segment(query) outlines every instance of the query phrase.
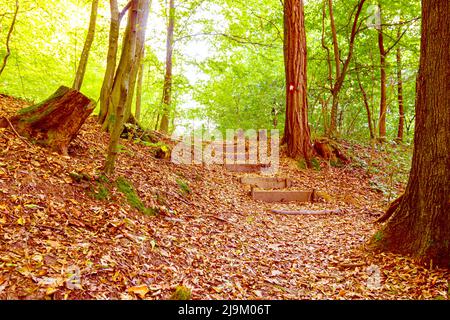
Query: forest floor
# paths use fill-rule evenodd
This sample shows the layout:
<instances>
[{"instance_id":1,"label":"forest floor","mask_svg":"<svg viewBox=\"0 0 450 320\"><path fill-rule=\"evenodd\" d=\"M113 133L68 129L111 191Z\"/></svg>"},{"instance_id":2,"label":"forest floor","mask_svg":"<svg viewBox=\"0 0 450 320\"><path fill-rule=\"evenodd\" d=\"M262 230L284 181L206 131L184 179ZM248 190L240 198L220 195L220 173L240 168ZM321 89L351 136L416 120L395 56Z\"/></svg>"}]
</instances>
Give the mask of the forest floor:
<instances>
[{"instance_id":1,"label":"forest floor","mask_svg":"<svg viewBox=\"0 0 450 320\"><path fill-rule=\"evenodd\" d=\"M192 299L449 299L449 270L421 266L405 256L367 251L366 244L380 226L373 223L384 210L388 201L381 182L390 164L386 154L373 152L362 146L351 146L352 152L360 157L351 164L340 168L323 166L322 170L300 170L296 162L282 157L280 175L291 178L296 189L318 190L325 194L325 200L312 204L267 204L252 200L247 189L239 182L238 175L228 172L221 166L182 166L154 158L149 147L130 141L122 141L124 148L118 160L115 177L98 181L77 179L69 173L78 172L97 178L104 161L108 135L101 131L94 118L89 118L65 157L21 140L10 128L0 130L0 299L168 299L179 284L192 288ZM155 216L146 215L132 207L113 181L119 177L124 177L133 184L146 207L159 214ZM271 209L343 209L341 214L318 216L288 216L271 213ZM10 116L24 106L24 102L0 95L0 116ZM67 279L76 279L78 274L81 282L69 283ZM400 193L403 185L394 185Z\"/></svg>"}]
</instances>

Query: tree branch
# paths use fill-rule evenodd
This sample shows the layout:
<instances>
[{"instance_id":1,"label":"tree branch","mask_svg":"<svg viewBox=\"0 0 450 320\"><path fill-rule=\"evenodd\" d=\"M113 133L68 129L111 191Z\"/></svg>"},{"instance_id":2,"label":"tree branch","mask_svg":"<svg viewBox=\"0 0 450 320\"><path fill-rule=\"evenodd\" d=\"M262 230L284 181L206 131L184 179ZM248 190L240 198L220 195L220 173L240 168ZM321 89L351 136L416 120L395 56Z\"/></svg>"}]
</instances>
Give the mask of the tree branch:
<instances>
[{"instance_id":1,"label":"tree branch","mask_svg":"<svg viewBox=\"0 0 450 320\"><path fill-rule=\"evenodd\" d=\"M15 10L12 22L7 35L6 42L6 53L3 59L3 63L0 69L0 75L1 75L6 66L7 62L8 59L11 53L11 51L9 45L10 40L16 21L19 8L19 4L18 0L16 0L15 5Z\"/></svg>"}]
</instances>

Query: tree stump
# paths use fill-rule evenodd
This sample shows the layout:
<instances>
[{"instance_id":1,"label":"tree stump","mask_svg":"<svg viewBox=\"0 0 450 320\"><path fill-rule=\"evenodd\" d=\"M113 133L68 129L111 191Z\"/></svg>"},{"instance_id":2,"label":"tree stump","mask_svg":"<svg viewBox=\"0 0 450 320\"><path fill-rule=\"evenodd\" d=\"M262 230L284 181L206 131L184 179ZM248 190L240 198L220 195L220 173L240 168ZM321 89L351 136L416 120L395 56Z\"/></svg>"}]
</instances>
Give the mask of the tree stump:
<instances>
[{"instance_id":1,"label":"tree stump","mask_svg":"<svg viewBox=\"0 0 450 320\"><path fill-rule=\"evenodd\" d=\"M46 100L36 105L20 110L17 115L11 118L10 122L20 135L40 145L48 147L52 150L67 156L70 142L76 137L82 125L95 108L95 103L78 91L69 88L62 85L53 95Z\"/></svg>"}]
</instances>

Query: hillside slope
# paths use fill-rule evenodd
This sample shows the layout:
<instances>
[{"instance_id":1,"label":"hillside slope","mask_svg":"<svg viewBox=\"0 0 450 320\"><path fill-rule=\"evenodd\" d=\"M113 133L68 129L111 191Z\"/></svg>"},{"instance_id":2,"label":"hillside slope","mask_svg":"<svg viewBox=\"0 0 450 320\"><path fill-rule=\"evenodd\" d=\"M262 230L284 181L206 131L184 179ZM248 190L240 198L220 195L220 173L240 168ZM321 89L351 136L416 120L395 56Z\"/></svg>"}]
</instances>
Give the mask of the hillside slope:
<instances>
[{"instance_id":1,"label":"hillside slope","mask_svg":"<svg viewBox=\"0 0 450 320\"><path fill-rule=\"evenodd\" d=\"M130 141L121 141L124 148L118 160L116 175L107 179L100 176L109 135L101 131L94 118L90 118L70 148L69 157L61 156L24 141L9 128L0 130L0 299L168 299L177 285L182 284L192 289L193 299L389 299L408 298L419 299L448 298L448 270L429 270L414 264L410 259L388 254L375 254L364 250L364 244L377 230L373 222L383 209L383 197L370 186L366 171L351 166L313 171L298 170L295 162L283 157L280 175L290 176L296 188L320 190L326 194L326 200L312 204L273 205L253 201L236 175L228 172L221 166L182 166L154 158L150 148ZM134 186L143 203L155 216L146 215L132 207L115 182L122 176ZM270 213L273 208L284 209L343 209L343 214L323 216L287 216ZM3 95L0 99L0 116L10 116L26 103ZM83 180L72 173L86 174Z\"/></svg>"}]
</instances>

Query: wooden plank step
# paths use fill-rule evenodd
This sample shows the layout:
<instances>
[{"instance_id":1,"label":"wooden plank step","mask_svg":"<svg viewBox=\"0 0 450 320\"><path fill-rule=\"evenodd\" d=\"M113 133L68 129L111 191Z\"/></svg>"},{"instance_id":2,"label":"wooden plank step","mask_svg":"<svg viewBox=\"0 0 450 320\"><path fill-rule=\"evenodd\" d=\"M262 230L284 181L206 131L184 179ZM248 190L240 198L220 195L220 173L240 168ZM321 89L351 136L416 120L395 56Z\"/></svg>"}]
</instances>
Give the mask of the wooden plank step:
<instances>
[{"instance_id":1,"label":"wooden plank step","mask_svg":"<svg viewBox=\"0 0 450 320\"><path fill-rule=\"evenodd\" d=\"M252 189L252 197L254 200L266 202L279 202L283 203L290 202L311 202L313 199L313 192L305 191L282 191L278 190L270 191L266 190Z\"/></svg>"},{"instance_id":2,"label":"wooden plank step","mask_svg":"<svg viewBox=\"0 0 450 320\"><path fill-rule=\"evenodd\" d=\"M259 164L225 164L226 171L227 170L232 172L243 173L259 173L262 169L267 167L267 165Z\"/></svg>"},{"instance_id":3,"label":"wooden plank step","mask_svg":"<svg viewBox=\"0 0 450 320\"><path fill-rule=\"evenodd\" d=\"M290 180L291 179L286 178L274 177L252 177L248 176L246 177L242 177L241 179L241 183L255 187L261 189L279 189L290 188L292 184Z\"/></svg>"}]
</instances>

